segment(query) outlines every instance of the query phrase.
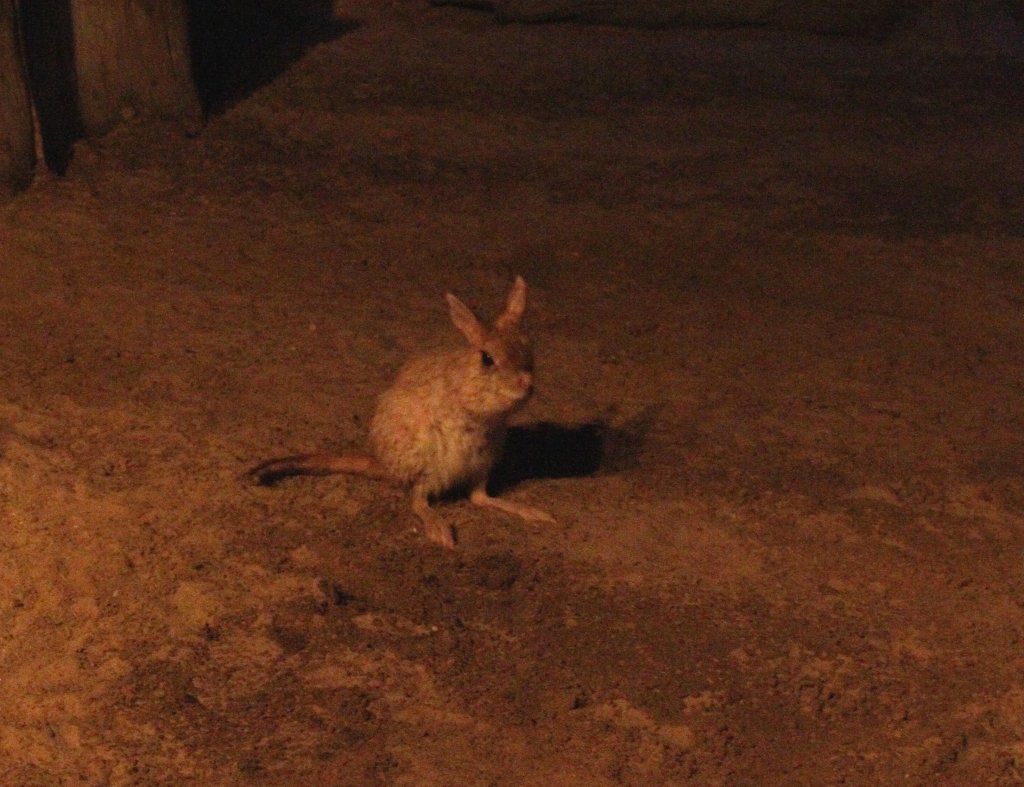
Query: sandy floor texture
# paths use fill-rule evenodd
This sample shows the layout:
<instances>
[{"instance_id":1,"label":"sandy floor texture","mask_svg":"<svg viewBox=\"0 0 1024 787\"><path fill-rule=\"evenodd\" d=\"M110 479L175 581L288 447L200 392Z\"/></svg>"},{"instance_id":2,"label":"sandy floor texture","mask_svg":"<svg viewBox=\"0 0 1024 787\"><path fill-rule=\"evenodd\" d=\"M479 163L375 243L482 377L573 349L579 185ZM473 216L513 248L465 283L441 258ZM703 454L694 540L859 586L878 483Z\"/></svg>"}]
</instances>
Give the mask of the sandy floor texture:
<instances>
[{"instance_id":1,"label":"sandy floor texture","mask_svg":"<svg viewBox=\"0 0 1024 787\"><path fill-rule=\"evenodd\" d=\"M420 2L352 2L341 30L188 135L168 124L135 122L79 146L66 178L44 180L0 210L0 785L39 785L1012 785L1024 783L1024 144L1024 86L1018 62L917 52L905 44L767 31L626 30L601 26L498 26L490 15ZM558 524L530 524L453 499L436 509L459 533L455 552L427 545L400 489L354 476L289 479L267 489L246 483L244 469L274 455L362 446L375 399L409 355L459 342L442 295L450 289L486 317L496 313L516 272L530 282L529 325L537 350L537 395L518 416L498 482L502 496L551 511Z\"/></svg>"}]
</instances>

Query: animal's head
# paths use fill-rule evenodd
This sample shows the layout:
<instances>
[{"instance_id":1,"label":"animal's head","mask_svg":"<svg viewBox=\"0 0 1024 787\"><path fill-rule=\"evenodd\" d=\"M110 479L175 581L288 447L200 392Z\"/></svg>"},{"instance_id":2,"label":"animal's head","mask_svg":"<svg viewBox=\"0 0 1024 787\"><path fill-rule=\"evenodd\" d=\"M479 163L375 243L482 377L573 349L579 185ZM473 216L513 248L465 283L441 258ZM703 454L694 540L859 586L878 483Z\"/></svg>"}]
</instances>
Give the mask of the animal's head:
<instances>
[{"instance_id":1,"label":"animal's head","mask_svg":"<svg viewBox=\"0 0 1024 787\"><path fill-rule=\"evenodd\" d=\"M456 381L462 406L479 415L492 417L510 413L525 402L533 392L534 376L532 345L523 328L527 291L526 283L521 276L516 276L503 311L490 327L485 326L461 300L451 293L445 294L452 321L469 343L472 352L467 353L460 370L460 379Z\"/></svg>"}]
</instances>

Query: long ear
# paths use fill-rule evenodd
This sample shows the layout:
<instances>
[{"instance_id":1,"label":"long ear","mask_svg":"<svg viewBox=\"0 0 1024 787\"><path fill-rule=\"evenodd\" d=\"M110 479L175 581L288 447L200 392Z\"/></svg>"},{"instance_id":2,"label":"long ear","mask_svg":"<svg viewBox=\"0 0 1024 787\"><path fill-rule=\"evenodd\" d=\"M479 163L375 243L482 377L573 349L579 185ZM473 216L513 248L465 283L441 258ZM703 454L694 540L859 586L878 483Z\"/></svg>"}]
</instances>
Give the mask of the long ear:
<instances>
[{"instance_id":1,"label":"long ear","mask_svg":"<svg viewBox=\"0 0 1024 787\"><path fill-rule=\"evenodd\" d=\"M505 332L519 327L525 311L527 290L525 280L517 274L514 281L513 286L509 294L505 309L495 322L495 328L499 331Z\"/></svg>"},{"instance_id":2,"label":"long ear","mask_svg":"<svg viewBox=\"0 0 1024 787\"><path fill-rule=\"evenodd\" d=\"M445 297L448 303L451 320L474 348L482 348L486 339L486 330L473 313L461 300L451 293L447 293Z\"/></svg>"}]
</instances>

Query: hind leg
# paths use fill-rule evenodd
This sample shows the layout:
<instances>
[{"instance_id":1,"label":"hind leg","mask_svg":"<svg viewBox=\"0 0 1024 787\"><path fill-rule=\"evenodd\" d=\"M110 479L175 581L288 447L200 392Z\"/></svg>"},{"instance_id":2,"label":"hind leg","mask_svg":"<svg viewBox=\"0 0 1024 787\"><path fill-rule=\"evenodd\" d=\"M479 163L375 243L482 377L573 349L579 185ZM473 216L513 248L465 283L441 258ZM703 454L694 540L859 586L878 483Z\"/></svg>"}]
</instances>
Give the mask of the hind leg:
<instances>
[{"instance_id":1,"label":"hind leg","mask_svg":"<svg viewBox=\"0 0 1024 787\"><path fill-rule=\"evenodd\" d=\"M489 495L486 490L486 483L481 483L470 492L470 500L474 505L493 508L515 515L527 521L555 523L554 518L542 510L527 505L506 500Z\"/></svg>"},{"instance_id":2,"label":"hind leg","mask_svg":"<svg viewBox=\"0 0 1024 787\"><path fill-rule=\"evenodd\" d=\"M412 492L411 504L414 512L423 524L425 534L428 540L445 548L453 549L455 545L454 535L451 527L444 522L430 507L427 493L422 489L415 487Z\"/></svg>"}]
</instances>

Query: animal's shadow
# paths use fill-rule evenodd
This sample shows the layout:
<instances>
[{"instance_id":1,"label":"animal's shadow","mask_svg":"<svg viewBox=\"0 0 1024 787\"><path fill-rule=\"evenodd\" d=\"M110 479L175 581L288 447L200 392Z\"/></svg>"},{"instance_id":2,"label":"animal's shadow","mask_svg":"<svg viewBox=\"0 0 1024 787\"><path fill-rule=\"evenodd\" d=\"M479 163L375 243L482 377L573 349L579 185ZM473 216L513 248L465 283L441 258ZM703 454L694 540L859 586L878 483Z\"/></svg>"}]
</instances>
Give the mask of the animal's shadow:
<instances>
[{"instance_id":1,"label":"animal's shadow","mask_svg":"<svg viewBox=\"0 0 1024 787\"><path fill-rule=\"evenodd\" d=\"M614 426L604 419L577 425L566 425L547 422L511 427L508 432L504 452L491 474L490 485L492 493L497 494L526 480L583 477L606 473L616 473L636 468L648 433L656 419L658 407L654 405L622 425Z\"/></svg>"}]
</instances>

